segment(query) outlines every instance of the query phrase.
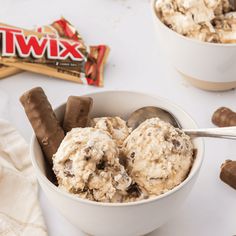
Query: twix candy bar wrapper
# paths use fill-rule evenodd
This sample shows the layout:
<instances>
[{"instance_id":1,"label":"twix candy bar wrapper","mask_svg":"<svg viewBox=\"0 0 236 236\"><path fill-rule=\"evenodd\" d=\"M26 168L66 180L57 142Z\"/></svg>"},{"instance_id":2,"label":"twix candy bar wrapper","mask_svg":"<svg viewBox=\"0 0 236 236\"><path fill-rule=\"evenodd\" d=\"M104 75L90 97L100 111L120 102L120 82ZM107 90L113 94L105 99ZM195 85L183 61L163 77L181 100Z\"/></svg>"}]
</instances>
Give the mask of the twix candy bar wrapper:
<instances>
[{"instance_id":1,"label":"twix candy bar wrapper","mask_svg":"<svg viewBox=\"0 0 236 236\"><path fill-rule=\"evenodd\" d=\"M56 21L51 26L55 29L54 34L47 32L42 27L42 32L36 32L15 27L0 23L0 64L1 64L23 70L29 71L79 83L81 83L98 86L103 86L103 70L109 51L109 47L105 45L93 46L86 47L81 37L67 21Z\"/></svg>"},{"instance_id":2,"label":"twix candy bar wrapper","mask_svg":"<svg viewBox=\"0 0 236 236\"><path fill-rule=\"evenodd\" d=\"M65 18L61 17L60 19L55 21L49 25L37 27L34 31L45 34L46 35L50 35L63 38L72 39L76 41L80 41L81 43L85 43L84 42L81 36L74 26L68 21ZM0 79L22 72L23 70L16 68L12 66L8 66L1 64L0 65Z\"/></svg>"}]
</instances>

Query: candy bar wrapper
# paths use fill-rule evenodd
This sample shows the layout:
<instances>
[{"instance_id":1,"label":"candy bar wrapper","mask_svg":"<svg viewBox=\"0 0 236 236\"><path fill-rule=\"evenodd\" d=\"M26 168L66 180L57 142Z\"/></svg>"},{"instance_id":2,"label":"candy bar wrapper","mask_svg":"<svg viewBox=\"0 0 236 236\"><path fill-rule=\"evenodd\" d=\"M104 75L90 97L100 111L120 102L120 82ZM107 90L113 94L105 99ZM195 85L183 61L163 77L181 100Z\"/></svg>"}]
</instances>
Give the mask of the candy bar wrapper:
<instances>
[{"instance_id":1,"label":"candy bar wrapper","mask_svg":"<svg viewBox=\"0 0 236 236\"><path fill-rule=\"evenodd\" d=\"M52 24L44 26L38 27L34 30L37 32L43 33L46 35L51 35L64 38L71 39L79 41L84 44L84 42L81 36L72 24L64 18L62 16L62 18L53 22ZM17 68L3 65L0 64L0 79L14 75L18 73L22 72L22 70Z\"/></svg>"},{"instance_id":2,"label":"candy bar wrapper","mask_svg":"<svg viewBox=\"0 0 236 236\"><path fill-rule=\"evenodd\" d=\"M86 47L86 46L78 33L72 30L74 28L69 24L62 25L60 21L58 21L51 25L58 33L60 36L64 36L64 38L58 36L54 34L26 30L0 23L0 63L6 66L11 66L20 69L75 82L98 86L103 86L103 70L109 51L109 47L105 45L94 46Z\"/></svg>"}]
</instances>

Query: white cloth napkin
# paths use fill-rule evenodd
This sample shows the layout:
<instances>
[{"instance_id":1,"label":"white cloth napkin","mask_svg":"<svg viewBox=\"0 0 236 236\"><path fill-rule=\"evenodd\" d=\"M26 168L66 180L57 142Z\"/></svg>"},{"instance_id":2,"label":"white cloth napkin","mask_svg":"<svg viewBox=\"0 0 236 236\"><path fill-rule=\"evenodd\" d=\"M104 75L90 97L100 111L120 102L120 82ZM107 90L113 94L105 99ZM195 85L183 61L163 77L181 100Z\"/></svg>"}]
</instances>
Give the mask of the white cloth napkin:
<instances>
[{"instance_id":1,"label":"white cloth napkin","mask_svg":"<svg viewBox=\"0 0 236 236\"><path fill-rule=\"evenodd\" d=\"M47 235L46 227L42 215L38 200L38 187L29 156L29 148L26 142L14 128L6 121L0 120L0 236L43 236Z\"/></svg>"}]
</instances>

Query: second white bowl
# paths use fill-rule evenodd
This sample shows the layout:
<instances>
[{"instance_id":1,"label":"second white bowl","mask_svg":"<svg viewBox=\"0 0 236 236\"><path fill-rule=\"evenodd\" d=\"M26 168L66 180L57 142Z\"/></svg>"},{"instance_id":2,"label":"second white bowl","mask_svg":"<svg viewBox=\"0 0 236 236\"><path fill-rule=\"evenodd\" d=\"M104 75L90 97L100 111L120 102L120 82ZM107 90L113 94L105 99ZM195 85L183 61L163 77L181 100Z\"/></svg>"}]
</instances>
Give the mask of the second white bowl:
<instances>
[{"instance_id":1,"label":"second white bowl","mask_svg":"<svg viewBox=\"0 0 236 236\"><path fill-rule=\"evenodd\" d=\"M156 0L151 0L151 7L156 35L158 39L158 42L170 61L180 74L193 85L202 89L215 91L226 90L236 88L236 44L220 44L203 42L180 35L166 26L158 17L155 10L155 4Z\"/></svg>"}]
</instances>

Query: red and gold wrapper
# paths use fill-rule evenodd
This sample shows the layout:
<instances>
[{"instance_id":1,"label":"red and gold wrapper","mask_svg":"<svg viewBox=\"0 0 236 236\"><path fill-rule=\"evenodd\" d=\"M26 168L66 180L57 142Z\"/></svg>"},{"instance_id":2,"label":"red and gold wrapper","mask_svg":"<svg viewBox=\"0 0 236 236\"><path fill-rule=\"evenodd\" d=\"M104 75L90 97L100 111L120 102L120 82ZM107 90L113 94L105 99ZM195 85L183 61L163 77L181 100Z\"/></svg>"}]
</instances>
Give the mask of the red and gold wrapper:
<instances>
[{"instance_id":1,"label":"red and gold wrapper","mask_svg":"<svg viewBox=\"0 0 236 236\"><path fill-rule=\"evenodd\" d=\"M44 26L38 27L34 30L37 32L42 33L46 35L50 35L59 37L64 38L76 40L81 42L84 43L84 42L80 34L79 33L71 23L64 18L62 16L62 18L53 22L52 24ZM22 69L16 68L12 66L8 66L1 64L0 65L0 79L8 77L12 75L18 74L19 73L24 71Z\"/></svg>"},{"instance_id":2,"label":"red and gold wrapper","mask_svg":"<svg viewBox=\"0 0 236 236\"><path fill-rule=\"evenodd\" d=\"M75 82L97 86L103 86L103 73L104 67L109 51L109 47L105 45L93 46L87 47L78 31L65 19L61 18L60 20L54 22L50 25L37 28L36 32L22 29L10 26L4 24L0 24L0 74L0 78L6 76L18 73L23 70L29 71Z\"/></svg>"}]
</instances>

